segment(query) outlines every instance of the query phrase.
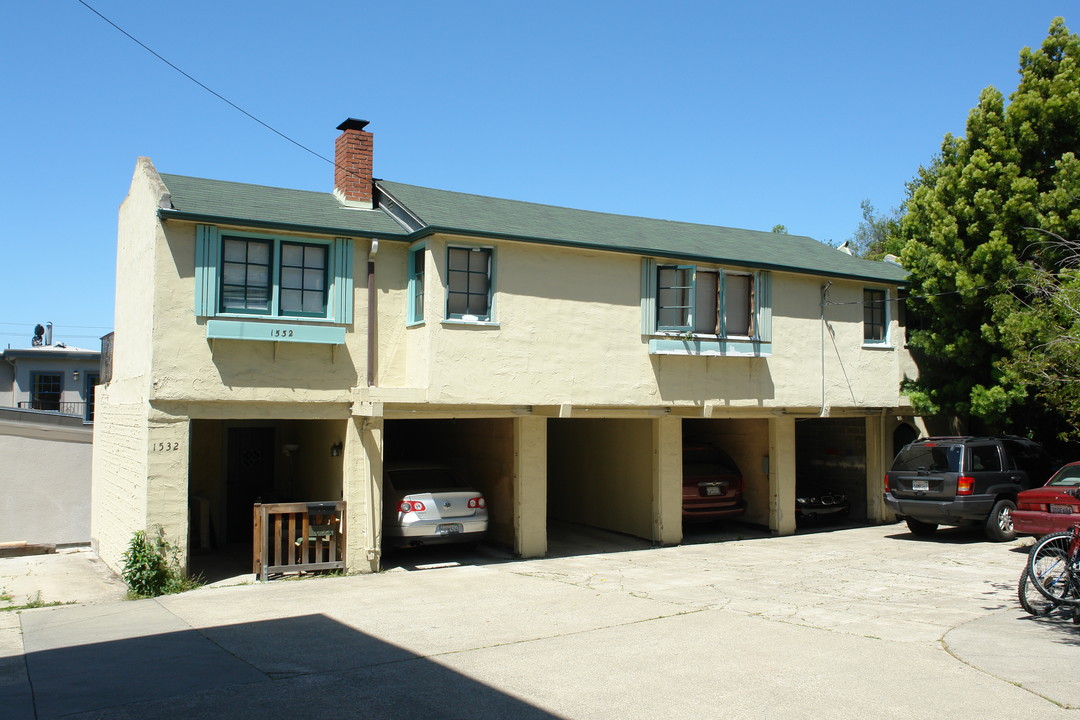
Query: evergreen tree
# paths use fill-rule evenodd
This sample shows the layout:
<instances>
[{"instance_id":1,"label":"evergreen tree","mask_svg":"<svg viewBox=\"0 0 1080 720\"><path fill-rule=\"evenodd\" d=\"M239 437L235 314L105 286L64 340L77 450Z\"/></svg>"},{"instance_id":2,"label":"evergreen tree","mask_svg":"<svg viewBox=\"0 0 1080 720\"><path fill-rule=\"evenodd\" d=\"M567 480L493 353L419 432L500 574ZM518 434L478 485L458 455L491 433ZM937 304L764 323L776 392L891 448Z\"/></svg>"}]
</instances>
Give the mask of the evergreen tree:
<instances>
[{"instance_id":1,"label":"evergreen tree","mask_svg":"<svg viewBox=\"0 0 1080 720\"><path fill-rule=\"evenodd\" d=\"M989 429L1023 431L1033 428L1041 409L1029 392L1033 378L1024 379L1016 358L1047 332L1045 323L1012 321L1042 306L1034 280L1038 270L1057 274L1068 256L1058 244L1046 242L1046 230L1065 238L1076 237L1080 224L1080 184L1075 153L1080 149L1080 42L1059 17L1052 22L1047 39L1038 50L1024 49L1020 56L1020 81L1007 106L1001 92L987 87L968 117L965 137L945 136L940 153L911 183L899 234L905 241L901 258L912 276L908 308L917 319L909 331L909 342L919 361L920 377L906 387L917 410L972 419Z\"/></svg>"}]
</instances>

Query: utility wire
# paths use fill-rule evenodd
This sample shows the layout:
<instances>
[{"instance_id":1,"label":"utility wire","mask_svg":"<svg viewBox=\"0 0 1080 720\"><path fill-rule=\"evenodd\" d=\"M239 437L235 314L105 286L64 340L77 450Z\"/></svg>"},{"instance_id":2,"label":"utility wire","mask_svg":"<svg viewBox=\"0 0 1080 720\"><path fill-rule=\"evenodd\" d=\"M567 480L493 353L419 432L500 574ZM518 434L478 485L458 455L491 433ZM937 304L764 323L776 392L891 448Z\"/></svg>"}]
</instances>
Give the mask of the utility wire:
<instances>
[{"instance_id":1,"label":"utility wire","mask_svg":"<svg viewBox=\"0 0 1080 720\"><path fill-rule=\"evenodd\" d=\"M69 325L65 324L63 328L87 329L92 330L106 329L111 330L112 326L89 326ZM22 323L0 322L0 325L4 326L19 327L28 327L32 328L39 324L44 324L42 323Z\"/></svg>"},{"instance_id":2,"label":"utility wire","mask_svg":"<svg viewBox=\"0 0 1080 720\"><path fill-rule=\"evenodd\" d=\"M890 297L885 300L873 301L864 301L866 300L844 302L826 301L822 305L830 306L880 304L882 302L898 303L910 300L931 298L977 291L981 290L992 289L992 286L981 286L965 290L957 290L919 295L910 295L903 297Z\"/></svg>"},{"instance_id":3,"label":"utility wire","mask_svg":"<svg viewBox=\"0 0 1080 720\"><path fill-rule=\"evenodd\" d=\"M336 167L340 167L335 162L288 136L239 106L192 76L142 42L83 0L76 0L82 5L155 57L186 78L244 115L280 137L314 156L327 162Z\"/></svg>"}]
</instances>

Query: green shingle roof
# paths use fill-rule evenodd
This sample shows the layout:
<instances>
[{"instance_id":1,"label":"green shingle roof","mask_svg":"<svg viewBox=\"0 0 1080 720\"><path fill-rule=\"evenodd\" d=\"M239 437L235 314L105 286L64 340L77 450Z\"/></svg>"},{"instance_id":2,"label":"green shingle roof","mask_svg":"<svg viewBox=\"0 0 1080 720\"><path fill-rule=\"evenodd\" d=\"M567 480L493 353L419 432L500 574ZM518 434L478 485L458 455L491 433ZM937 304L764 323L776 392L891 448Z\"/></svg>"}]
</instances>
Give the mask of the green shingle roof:
<instances>
[{"instance_id":1,"label":"green shingle roof","mask_svg":"<svg viewBox=\"0 0 1080 720\"><path fill-rule=\"evenodd\" d=\"M907 273L896 265L856 258L808 237L593 212L419 187L380 180L379 186L434 230L514 238L539 242L588 247L647 255L731 264L757 268L784 269L805 273L902 283Z\"/></svg>"},{"instance_id":2,"label":"green shingle roof","mask_svg":"<svg viewBox=\"0 0 1080 720\"><path fill-rule=\"evenodd\" d=\"M197 178L161 173L160 177L170 192L173 209L164 211L163 215L221 223L232 222L239 224L332 234L406 238L407 234L394 220L381 210L364 210L344 207L332 193L312 192Z\"/></svg>"},{"instance_id":3,"label":"green shingle roof","mask_svg":"<svg viewBox=\"0 0 1080 720\"><path fill-rule=\"evenodd\" d=\"M907 274L900 266L855 258L808 237L602 213L433 189L380 180L377 186L425 223L425 228L410 234L382 210L360 210L344 207L332 193L293 190L167 174L160 175L171 194L172 208L161 211L162 216L315 233L411 240L437 232L590 248L659 257L902 284Z\"/></svg>"}]
</instances>

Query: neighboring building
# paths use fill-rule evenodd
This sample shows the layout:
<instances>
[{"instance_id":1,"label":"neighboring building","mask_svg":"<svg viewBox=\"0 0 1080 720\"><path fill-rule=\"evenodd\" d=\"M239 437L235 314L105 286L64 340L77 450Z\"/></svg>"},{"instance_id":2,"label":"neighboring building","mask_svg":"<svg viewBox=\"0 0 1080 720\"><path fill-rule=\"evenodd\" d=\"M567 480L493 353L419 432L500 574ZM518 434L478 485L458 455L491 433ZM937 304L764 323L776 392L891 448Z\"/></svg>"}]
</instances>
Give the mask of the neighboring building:
<instances>
[{"instance_id":1,"label":"neighboring building","mask_svg":"<svg viewBox=\"0 0 1080 720\"><path fill-rule=\"evenodd\" d=\"M0 398L0 407L5 407L78 416L89 422L93 422L95 390L100 376L100 351L71 347L62 343L52 344L52 323L45 326L39 325L29 348L9 348L0 352Z\"/></svg>"},{"instance_id":2,"label":"neighboring building","mask_svg":"<svg viewBox=\"0 0 1080 720\"><path fill-rule=\"evenodd\" d=\"M99 390L95 441L92 536L102 558L115 568L134 530L159 527L186 551L195 523L214 546L251 540L253 501L347 501L348 567L366 572L380 567L382 462L417 457L442 459L466 473L489 500L490 538L527 557L545 554L549 516L673 544L683 540L680 460L683 438L716 443L736 460L746 480L747 520L782 534L794 532L796 477L815 477L848 490L856 518L876 522L890 517L881 500L881 479L892 454L893 433L911 419L899 382L914 371L895 309L906 274L896 265L860 260L805 237L613 215L424 188L372 179L372 137L361 120L339 125L335 193L298 191L163 174L141 157L119 219L115 332L108 380Z\"/></svg>"},{"instance_id":3,"label":"neighboring building","mask_svg":"<svg viewBox=\"0 0 1080 720\"><path fill-rule=\"evenodd\" d=\"M39 326L29 347L0 351L0 454L4 469L0 476L0 542L20 541L60 545L89 544L92 448L95 387L99 376L100 352L52 343L52 325Z\"/></svg>"}]
</instances>

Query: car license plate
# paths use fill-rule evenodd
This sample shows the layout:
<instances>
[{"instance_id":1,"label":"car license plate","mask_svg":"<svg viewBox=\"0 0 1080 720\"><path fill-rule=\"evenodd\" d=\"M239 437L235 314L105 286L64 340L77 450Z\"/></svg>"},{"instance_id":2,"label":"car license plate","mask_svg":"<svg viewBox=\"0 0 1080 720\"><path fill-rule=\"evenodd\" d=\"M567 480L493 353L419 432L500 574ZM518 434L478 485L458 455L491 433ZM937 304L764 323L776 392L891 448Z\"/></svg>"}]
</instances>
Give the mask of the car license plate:
<instances>
[{"instance_id":1,"label":"car license plate","mask_svg":"<svg viewBox=\"0 0 1080 720\"><path fill-rule=\"evenodd\" d=\"M463 527L461 523L448 523L446 524L440 524L436 526L436 533L440 535L449 535L462 533Z\"/></svg>"},{"instance_id":2,"label":"car license plate","mask_svg":"<svg viewBox=\"0 0 1080 720\"><path fill-rule=\"evenodd\" d=\"M917 492L922 491L924 492L929 490L929 484L928 480L912 480L912 490Z\"/></svg>"},{"instance_id":3,"label":"car license plate","mask_svg":"<svg viewBox=\"0 0 1080 720\"><path fill-rule=\"evenodd\" d=\"M1068 505L1051 504L1049 507L1049 512L1055 514L1072 514L1072 507Z\"/></svg>"},{"instance_id":4,"label":"car license plate","mask_svg":"<svg viewBox=\"0 0 1080 720\"><path fill-rule=\"evenodd\" d=\"M705 490L707 496L717 496L721 494L720 488L717 486L706 486Z\"/></svg>"}]
</instances>

